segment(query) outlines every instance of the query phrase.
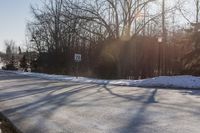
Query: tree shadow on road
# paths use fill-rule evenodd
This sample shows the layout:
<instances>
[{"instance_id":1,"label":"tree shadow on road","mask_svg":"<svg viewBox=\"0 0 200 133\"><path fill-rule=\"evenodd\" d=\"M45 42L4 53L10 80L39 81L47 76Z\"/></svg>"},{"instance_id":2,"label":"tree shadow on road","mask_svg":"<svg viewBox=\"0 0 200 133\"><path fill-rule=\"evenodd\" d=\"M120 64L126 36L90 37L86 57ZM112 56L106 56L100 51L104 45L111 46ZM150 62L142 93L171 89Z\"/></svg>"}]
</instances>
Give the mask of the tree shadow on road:
<instances>
[{"instance_id":1,"label":"tree shadow on road","mask_svg":"<svg viewBox=\"0 0 200 133\"><path fill-rule=\"evenodd\" d=\"M147 108L149 104L157 103L156 99L155 101L155 96L157 92L157 89L151 90L153 89L147 89L142 95L136 96L135 96L131 94L121 94L117 93L113 90L111 90L116 88L115 87L111 89L104 84L103 88L101 85L93 84L76 84L78 83L74 84L69 85L69 84L54 86L49 87L47 86L40 88L34 88L27 90L23 90L10 92L3 94L1 94L0 99L2 101L15 100L19 98L24 98L34 96L38 94L42 94L45 96L43 96L37 100L33 101L27 101L27 103L15 106L15 107L4 110L3 113L7 114L9 116L15 116L14 120L19 122L26 117L33 117L39 115L38 113L42 113L49 112L44 115L48 115L47 118L57 110L61 107L64 106L74 106L73 104L73 103L77 101L81 101L81 99L99 93L98 88L104 89L106 91L112 96L124 99L127 101L134 101L143 102L142 107L138 110L138 114L132 119L134 120L130 122L130 124L119 130L123 132L133 131L137 131L137 128L145 121L145 117L143 115ZM89 107L93 102L93 106L100 106L97 104L95 105L94 103L99 101L103 99L105 100L105 98L100 98L98 99L96 98L89 101L83 103L81 102L77 102L79 103L74 105L80 107ZM85 93L78 97L74 98L71 98L77 94L86 91ZM88 92L87 91L88 90L92 90L92 92ZM69 88L72 87L71 89L66 89L65 91L65 88ZM108 96L107 96L107 98L113 98ZM137 121L136 123L134 122Z\"/></svg>"},{"instance_id":2,"label":"tree shadow on road","mask_svg":"<svg viewBox=\"0 0 200 133\"><path fill-rule=\"evenodd\" d=\"M186 91L182 92L182 94L187 95L200 96L200 90L184 90Z\"/></svg>"},{"instance_id":3,"label":"tree shadow on road","mask_svg":"<svg viewBox=\"0 0 200 133\"><path fill-rule=\"evenodd\" d=\"M159 102L155 100L156 92L157 94L158 89L154 89L148 97L146 101L144 102L143 103L139 109L138 109L136 114L134 116L129 122L129 124L124 127L117 129L117 132L124 133L137 133L141 132L140 129L141 126L146 124L147 122L148 124L148 119L146 117L145 113L147 112L147 108L152 104L155 104Z\"/></svg>"},{"instance_id":4,"label":"tree shadow on road","mask_svg":"<svg viewBox=\"0 0 200 133\"><path fill-rule=\"evenodd\" d=\"M114 88L110 88L106 85L105 84L103 88L112 95L116 97L117 97L128 100L129 101L138 101L142 103L141 107L139 108L137 112L132 119L127 126L117 129L116 133L117 132L124 133L135 133L140 132L140 126L146 123L147 121L145 116L145 112L147 111L148 106L152 105L150 104L155 104L159 102L155 99L158 89L147 89L146 92L139 96L137 96L126 94L127 95L115 93Z\"/></svg>"},{"instance_id":5,"label":"tree shadow on road","mask_svg":"<svg viewBox=\"0 0 200 133\"><path fill-rule=\"evenodd\" d=\"M110 93L108 94L114 95L112 96L119 97L125 99L129 101L143 101L145 99L149 92L151 92L152 89L148 89L142 94L138 96L134 96L133 94L123 94L115 93L114 88L110 88L106 85L104 85L103 88L108 92ZM146 101L144 102L152 103L156 103L157 101L155 100L155 96L157 92L157 89L154 90L156 91L153 91L152 95L150 95L149 99Z\"/></svg>"},{"instance_id":6,"label":"tree shadow on road","mask_svg":"<svg viewBox=\"0 0 200 133\"><path fill-rule=\"evenodd\" d=\"M128 108L134 112L133 117L127 121L128 124L123 127L119 127L115 132L126 133L137 133L141 131L142 126L146 124L150 121L147 117L147 115L149 112L149 106L162 106L158 108L168 108L172 110L177 110L181 108L171 105L163 106L165 105L156 104L160 102L156 100L157 91L158 93L159 89L143 89L143 91L140 91L133 88L129 89L131 93L118 91L114 90L119 88L119 87L103 85L93 84L69 83L64 84L60 85L54 85L54 86L44 83L41 88L33 88L10 92L0 93L0 100L1 102L5 101L6 102L10 100L16 101L19 98L24 98L31 97L35 98L35 99L31 101L27 101L22 104L17 104L12 108L7 109L2 112L10 116L15 116L14 120L20 122L24 117L31 118L39 115L44 112L46 120L55 112L62 107L77 107L78 110L80 108L78 107L89 108L92 106L97 107L104 103L97 102L103 100L109 101L114 103L114 98L120 98L115 101L120 102L122 98L126 102L130 102L129 106ZM91 95L97 95L88 101L88 99L83 102L82 99L93 96ZM139 106L135 107L134 108L135 102L139 102ZM36 98L36 96L42 94L42 97ZM23 86L19 85L18 87L24 87L28 85ZM134 95L138 91L139 91L138 95ZM82 94L77 96L78 93ZM130 105L131 104L134 106L130 107ZM105 93L110 95L104 95ZM106 105L102 105L103 108ZM186 111L188 110L183 110Z\"/></svg>"},{"instance_id":7,"label":"tree shadow on road","mask_svg":"<svg viewBox=\"0 0 200 133\"><path fill-rule=\"evenodd\" d=\"M33 87L29 88L25 88L26 85L24 85L24 89L21 89L16 91L12 91L0 93L0 100L1 102L11 100L15 100L19 98L24 98L28 96L32 96L35 95L49 92L53 91L57 91L61 89L77 85L79 84L65 85L59 85L48 87L48 85L52 84L50 83L46 83L46 85L43 84L43 86L46 86L44 87L39 88ZM7 90L6 88L5 90Z\"/></svg>"},{"instance_id":8,"label":"tree shadow on road","mask_svg":"<svg viewBox=\"0 0 200 133\"><path fill-rule=\"evenodd\" d=\"M39 99L35 101L27 101L27 103L11 108L7 109L8 110L3 110L3 113L7 114L9 116L15 115L16 113L16 117L15 121L20 121L20 119L22 119L19 114L20 114L23 116L32 117L36 115L38 114L36 113L41 113L41 111L45 113L46 112L48 112L48 115L50 115L58 109L64 105L66 106L72 104L72 102L75 102L75 100L69 98L72 96L83 91L85 91L94 87L96 87L99 85L89 85L85 84L80 86L77 86L80 84L75 84L73 85L65 85L49 87L46 87L34 90L34 89L27 92L25 91L19 92L19 94L21 95L9 98L12 99L20 97L24 97L41 93L46 93L44 96ZM55 92L69 87L73 87L72 89L68 89L61 92L57 94Z\"/></svg>"}]
</instances>

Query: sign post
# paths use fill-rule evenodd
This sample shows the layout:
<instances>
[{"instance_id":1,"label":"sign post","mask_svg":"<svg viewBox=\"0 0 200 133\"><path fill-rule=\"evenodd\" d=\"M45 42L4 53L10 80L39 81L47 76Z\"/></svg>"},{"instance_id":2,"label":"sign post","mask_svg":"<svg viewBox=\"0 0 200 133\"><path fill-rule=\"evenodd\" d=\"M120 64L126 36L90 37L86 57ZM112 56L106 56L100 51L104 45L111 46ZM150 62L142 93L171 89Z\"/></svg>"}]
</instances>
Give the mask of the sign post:
<instances>
[{"instance_id":1,"label":"sign post","mask_svg":"<svg viewBox=\"0 0 200 133\"><path fill-rule=\"evenodd\" d=\"M79 73L78 75L79 70L78 72L79 69L79 65L78 67L79 62L81 62L81 54L79 54L75 53L74 56L74 60L76 64L76 78L78 78Z\"/></svg>"},{"instance_id":2,"label":"sign post","mask_svg":"<svg viewBox=\"0 0 200 133\"><path fill-rule=\"evenodd\" d=\"M163 38L161 37L159 37L158 40L158 46L159 44L158 49L158 76L162 75L161 74L161 43L163 42Z\"/></svg>"}]
</instances>

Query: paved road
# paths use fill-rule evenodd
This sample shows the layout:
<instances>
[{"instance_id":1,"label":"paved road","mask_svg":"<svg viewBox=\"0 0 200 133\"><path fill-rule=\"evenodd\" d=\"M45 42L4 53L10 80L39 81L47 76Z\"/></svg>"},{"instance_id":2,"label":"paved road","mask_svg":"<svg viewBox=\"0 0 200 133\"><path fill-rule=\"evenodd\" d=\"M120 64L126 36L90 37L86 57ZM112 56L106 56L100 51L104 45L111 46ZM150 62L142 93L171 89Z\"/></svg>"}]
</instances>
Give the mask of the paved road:
<instances>
[{"instance_id":1,"label":"paved road","mask_svg":"<svg viewBox=\"0 0 200 133\"><path fill-rule=\"evenodd\" d=\"M60 82L51 80L40 79L31 77L21 76L11 73L0 71L0 111L10 119L18 129L25 133L200 133L200 91L194 90L176 90L152 88L121 87L91 84L84 84L69 82Z\"/></svg>"}]
</instances>

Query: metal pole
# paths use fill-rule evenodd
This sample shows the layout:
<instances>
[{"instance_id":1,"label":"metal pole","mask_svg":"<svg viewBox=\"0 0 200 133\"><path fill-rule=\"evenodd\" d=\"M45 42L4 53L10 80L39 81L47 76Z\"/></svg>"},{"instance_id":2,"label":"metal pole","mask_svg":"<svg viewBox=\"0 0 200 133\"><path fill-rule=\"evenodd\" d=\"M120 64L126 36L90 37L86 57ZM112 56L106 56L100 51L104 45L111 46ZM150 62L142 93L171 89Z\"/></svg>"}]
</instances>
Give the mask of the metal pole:
<instances>
[{"instance_id":1,"label":"metal pole","mask_svg":"<svg viewBox=\"0 0 200 133\"><path fill-rule=\"evenodd\" d=\"M163 67L162 74L164 72L165 75L166 73L166 35L165 20L165 0L162 0L162 33L163 41L162 56L162 69Z\"/></svg>"},{"instance_id":2,"label":"metal pole","mask_svg":"<svg viewBox=\"0 0 200 133\"><path fill-rule=\"evenodd\" d=\"M146 33L146 23L145 25L146 21L146 5L144 5L144 19L143 17L144 21L144 27L143 34L145 37Z\"/></svg>"},{"instance_id":3,"label":"metal pole","mask_svg":"<svg viewBox=\"0 0 200 133\"><path fill-rule=\"evenodd\" d=\"M162 36L161 38L160 36L158 39L158 76L160 76L161 72L161 58L162 60L161 55L161 44L163 40Z\"/></svg>"},{"instance_id":4,"label":"metal pole","mask_svg":"<svg viewBox=\"0 0 200 133\"><path fill-rule=\"evenodd\" d=\"M78 69L78 62L76 62L76 77L78 80L78 74L79 76L78 72L79 74Z\"/></svg>"},{"instance_id":5,"label":"metal pole","mask_svg":"<svg viewBox=\"0 0 200 133\"><path fill-rule=\"evenodd\" d=\"M199 0L196 0L196 23L200 22L199 21Z\"/></svg>"},{"instance_id":6,"label":"metal pole","mask_svg":"<svg viewBox=\"0 0 200 133\"><path fill-rule=\"evenodd\" d=\"M158 43L159 47L158 45L158 76L160 76L160 43Z\"/></svg>"},{"instance_id":7,"label":"metal pole","mask_svg":"<svg viewBox=\"0 0 200 133\"><path fill-rule=\"evenodd\" d=\"M162 26L163 36L164 38L165 30L165 0L162 0Z\"/></svg>"}]
</instances>

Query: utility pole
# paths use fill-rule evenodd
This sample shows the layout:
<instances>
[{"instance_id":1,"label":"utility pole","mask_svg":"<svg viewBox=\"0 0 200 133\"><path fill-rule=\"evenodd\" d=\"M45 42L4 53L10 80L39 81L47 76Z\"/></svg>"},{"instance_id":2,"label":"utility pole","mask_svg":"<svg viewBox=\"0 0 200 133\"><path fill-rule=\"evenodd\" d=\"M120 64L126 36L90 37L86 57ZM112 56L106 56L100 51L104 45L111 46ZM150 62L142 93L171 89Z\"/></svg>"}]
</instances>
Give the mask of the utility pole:
<instances>
[{"instance_id":1,"label":"utility pole","mask_svg":"<svg viewBox=\"0 0 200 133\"><path fill-rule=\"evenodd\" d=\"M196 23L200 22L199 21L199 0L196 0Z\"/></svg>"},{"instance_id":2,"label":"utility pole","mask_svg":"<svg viewBox=\"0 0 200 133\"><path fill-rule=\"evenodd\" d=\"M162 0L162 28L163 36L164 38L166 33L165 24L165 0Z\"/></svg>"},{"instance_id":3,"label":"utility pole","mask_svg":"<svg viewBox=\"0 0 200 133\"><path fill-rule=\"evenodd\" d=\"M144 22L143 21L144 25L143 36L147 35L146 34L146 3L144 6L144 16L143 20Z\"/></svg>"},{"instance_id":4,"label":"utility pole","mask_svg":"<svg viewBox=\"0 0 200 133\"><path fill-rule=\"evenodd\" d=\"M167 49L166 44L166 36L167 32L166 34L165 20L165 0L162 0L162 30L163 44L163 48L162 52L163 50L162 56L163 54L162 58L163 56L162 61L163 59L162 63L162 67L164 72L165 75L166 73L166 63L167 65L166 60L166 50L167 52L166 47Z\"/></svg>"},{"instance_id":5,"label":"utility pole","mask_svg":"<svg viewBox=\"0 0 200 133\"><path fill-rule=\"evenodd\" d=\"M160 37L158 39L158 76L162 75L161 74L161 46L163 39L164 38Z\"/></svg>"}]
</instances>

